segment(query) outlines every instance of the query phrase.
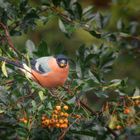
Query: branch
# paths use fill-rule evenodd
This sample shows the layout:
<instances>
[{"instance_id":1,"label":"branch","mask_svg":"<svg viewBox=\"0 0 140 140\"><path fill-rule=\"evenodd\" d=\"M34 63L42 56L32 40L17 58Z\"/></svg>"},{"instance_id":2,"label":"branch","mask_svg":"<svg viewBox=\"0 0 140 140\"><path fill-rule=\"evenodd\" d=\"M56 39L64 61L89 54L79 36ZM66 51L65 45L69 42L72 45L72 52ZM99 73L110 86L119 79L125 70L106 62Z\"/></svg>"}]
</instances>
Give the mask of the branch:
<instances>
[{"instance_id":1,"label":"branch","mask_svg":"<svg viewBox=\"0 0 140 140\"><path fill-rule=\"evenodd\" d=\"M10 34L9 34L7 26L6 26L1 22L0 21L0 26L4 29L6 37L6 39L11 49L12 48L15 52L20 53L18 51L14 46L10 37Z\"/></svg>"},{"instance_id":2,"label":"branch","mask_svg":"<svg viewBox=\"0 0 140 140\"><path fill-rule=\"evenodd\" d=\"M85 104L80 100L79 103L85 108L93 115L99 115L103 112L96 112L94 111ZM108 131L109 132L116 138L119 136L111 129L107 126L104 126Z\"/></svg>"},{"instance_id":3,"label":"branch","mask_svg":"<svg viewBox=\"0 0 140 140\"><path fill-rule=\"evenodd\" d=\"M90 108L83 102L80 100L79 102L81 106L82 106L89 111L92 115L96 115L101 113L103 112L98 112L94 111Z\"/></svg>"},{"instance_id":4,"label":"branch","mask_svg":"<svg viewBox=\"0 0 140 140\"><path fill-rule=\"evenodd\" d=\"M45 8L41 11L39 12L41 13L46 11L50 9L50 10L56 14L66 22L72 24L73 25L77 24L81 25L80 27L84 29L83 30L87 31L88 32L92 31L91 30L90 26L85 23L86 24L82 24L82 25L80 23L80 22L73 20L70 18L68 17L70 16L68 16L62 12L56 7L55 6L49 7L45 6L47 7ZM129 33L126 37L120 34L119 33L119 37L123 40L125 38L126 39L130 38L128 39L134 40L134 39L138 41L140 41L140 36L133 36L130 34ZM64 10L66 11L65 8Z\"/></svg>"},{"instance_id":5,"label":"branch","mask_svg":"<svg viewBox=\"0 0 140 140\"><path fill-rule=\"evenodd\" d=\"M59 137L58 140L64 140L64 138L66 134L70 128L79 118L77 118L70 126L63 131L62 132Z\"/></svg>"}]
</instances>

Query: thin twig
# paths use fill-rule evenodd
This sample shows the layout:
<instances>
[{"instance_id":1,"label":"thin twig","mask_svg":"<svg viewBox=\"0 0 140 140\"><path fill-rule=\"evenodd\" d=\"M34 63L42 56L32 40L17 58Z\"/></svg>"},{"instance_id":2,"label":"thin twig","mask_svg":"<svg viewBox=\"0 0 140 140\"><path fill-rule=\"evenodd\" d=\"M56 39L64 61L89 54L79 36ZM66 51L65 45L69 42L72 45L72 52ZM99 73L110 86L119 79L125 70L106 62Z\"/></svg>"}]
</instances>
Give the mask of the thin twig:
<instances>
[{"instance_id":1,"label":"thin twig","mask_svg":"<svg viewBox=\"0 0 140 140\"><path fill-rule=\"evenodd\" d=\"M18 101L17 99L16 104L21 101L27 98L32 97L34 96L32 95L36 92L33 92L29 94L18 98Z\"/></svg>"},{"instance_id":2,"label":"thin twig","mask_svg":"<svg viewBox=\"0 0 140 140\"><path fill-rule=\"evenodd\" d=\"M78 118L76 119L75 120L71 125L70 123L70 126L63 131L62 132L59 137L58 140L63 140L66 134L70 128L71 126L72 128L72 125L76 122L78 122L76 121L80 119Z\"/></svg>"},{"instance_id":3,"label":"thin twig","mask_svg":"<svg viewBox=\"0 0 140 140\"><path fill-rule=\"evenodd\" d=\"M10 47L11 48L16 52L20 53L18 51L14 46L10 37L10 34L9 34L7 26L6 26L1 22L0 21L0 26L4 29L7 41Z\"/></svg>"},{"instance_id":4,"label":"thin twig","mask_svg":"<svg viewBox=\"0 0 140 140\"><path fill-rule=\"evenodd\" d=\"M85 104L81 101L78 102L85 108L93 115L99 115L103 112L96 112L91 109ZM104 126L116 139L118 136L114 131L107 126Z\"/></svg>"}]
</instances>

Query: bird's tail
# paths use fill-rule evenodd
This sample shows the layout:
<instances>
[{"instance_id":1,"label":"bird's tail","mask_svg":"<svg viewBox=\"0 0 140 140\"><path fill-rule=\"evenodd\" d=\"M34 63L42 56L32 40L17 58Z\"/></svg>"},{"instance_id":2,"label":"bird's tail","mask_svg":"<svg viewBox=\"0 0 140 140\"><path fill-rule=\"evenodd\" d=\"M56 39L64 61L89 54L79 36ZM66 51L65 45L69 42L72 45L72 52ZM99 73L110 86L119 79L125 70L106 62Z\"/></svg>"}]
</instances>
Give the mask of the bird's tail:
<instances>
[{"instance_id":1,"label":"bird's tail","mask_svg":"<svg viewBox=\"0 0 140 140\"><path fill-rule=\"evenodd\" d=\"M26 65L25 63L21 63L20 61L16 61L10 60L6 58L0 56L0 61L3 61L7 63L17 67L24 73L26 73L24 74L28 76L26 77L32 78L31 68Z\"/></svg>"},{"instance_id":2,"label":"bird's tail","mask_svg":"<svg viewBox=\"0 0 140 140\"><path fill-rule=\"evenodd\" d=\"M3 61L7 63L15 66L19 68L24 69L23 64L21 62L17 61L18 62L11 60L10 60L6 58L0 56L0 61Z\"/></svg>"}]
</instances>

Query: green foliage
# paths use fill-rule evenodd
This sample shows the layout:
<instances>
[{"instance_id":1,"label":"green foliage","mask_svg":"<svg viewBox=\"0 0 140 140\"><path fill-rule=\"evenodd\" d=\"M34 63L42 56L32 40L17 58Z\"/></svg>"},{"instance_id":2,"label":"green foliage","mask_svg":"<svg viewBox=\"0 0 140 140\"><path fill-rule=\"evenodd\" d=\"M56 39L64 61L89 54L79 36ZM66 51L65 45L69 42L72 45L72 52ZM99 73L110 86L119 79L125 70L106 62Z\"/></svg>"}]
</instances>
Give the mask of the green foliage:
<instances>
[{"instance_id":1,"label":"green foliage","mask_svg":"<svg viewBox=\"0 0 140 140\"><path fill-rule=\"evenodd\" d=\"M139 40L139 30L136 30L139 26L137 21L127 21L120 17L114 27L107 26L111 23L111 14L109 10L101 11L90 5L87 7L82 6L82 4L76 0L50 0L38 2L25 0L11 1L0 0L0 55L9 59L23 61L30 65L30 59L45 56L60 54L65 54L69 56L70 70L69 77L64 87L60 87L52 91L48 89L43 88L23 75L14 67L3 62L1 63L0 80L0 138L5 139L30 139L35 140L54 139L82 139L83 135L87 138L106 139L113 139L138 136L140 133L138 126L140 125L139 106L139 97L140 95L139 88L130 88L128 84L128 77L123 79L117 78L107 80L106 75L111 73L114 64L124 50L127 51L138 49ZM54 17L57 18L59 30L70 40L71 40L77 30L82 29L90 34L100 42L87 45L84 43L76 48L73 54L70 54L68 50L63 43L58 40L57 45L53 45L51 49L48 45L48 41L41 39L39 45L35 45L33 41L28 39L25 44L25 47L20 50L16 49L22 46L14 46L11 37L24 35L24 33L28 33L40 26L47 26L49 21L53 20ZM56 105L68 105L69 107L68 111L69 127L65 129L62 129L54 127L43 127L42 122L42 116L45 115L50 119ZM116 1L112 1L112 4L117 3L122 3L118 0ZM125 113L125 109L129 109L130 113ZM33 32L31 36L35 36ZM74 117L78 115L81 117Z\"/></svg>"}]
</instances>

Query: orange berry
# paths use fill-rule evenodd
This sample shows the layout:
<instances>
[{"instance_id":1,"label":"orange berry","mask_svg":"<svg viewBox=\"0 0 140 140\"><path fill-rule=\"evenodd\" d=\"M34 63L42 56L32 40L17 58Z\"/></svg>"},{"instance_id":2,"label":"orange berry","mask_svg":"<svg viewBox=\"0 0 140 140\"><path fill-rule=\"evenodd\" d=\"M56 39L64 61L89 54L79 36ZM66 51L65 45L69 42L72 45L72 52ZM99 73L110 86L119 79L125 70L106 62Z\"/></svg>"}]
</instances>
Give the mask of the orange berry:
<instances>
[{"instance_id":1,"label":"orange berry","mask_svg":"<svg viewBox=\"0 0 140 140\"><path fill-rule=\"evenodd\" d=\"M42 123L44 123L46 125L50 124L50 120L49 119L45 119Z\"/></svg>"},{"instance_id":2,"label":"orange berry","mask_svg":"<svg viewBox=\"0 0 140 140\"><path fill-rule=\"evenodd\" d=\"M55 122L58 123L58 119L55 119Z\"/></svg>"},{"instance_id":3,"label":"orange berry","mask_svg":"<svg viewBox=\"0 0 140 140\"><path fill-rule=\"evenodd\" d=\"M77 118L81 118L81 116L77 114L74 116Z\"/></svg>"},{"instance_id":4,"label":"orange berry","mask_svg":"<svg viewBox=\"0 0 140 140\"><path fill-rule=\"evenodd\" d=\"M136 99L138 100L135 100L135 105L138 106L140 105L140 100Z\"/></svg>"},{"instance_id":5,"label":"orange berry","mask_svg":"<svg viewBox=\"0 0 140 140\"><path fill-rule=\"evenodd\" d=\"M44 120L48 117L45 116L42 116L41 119Z\"/></svg>"},{"instance_id":6,"label":"orange berry","mask_svg":"<svg viewBox=\"0 0 140 140\"><path fill-rule=\"evenodd\" d=\"M68 119L66 117L64 120L65 123L68 123Z\"/></svg>"},{"instance_id":7,"label":"orange berry","mask_svg":"<svg viewBox=\"0 0 140 140\"><path fill-rule=\"evenodd\" d=\"M50 124L56 123L55 122L55 120L54 119L50 119Z\"/></svg>"},{"instance_id":8,"label":"orange berry","mask_svg":"<svg viewBox=\"0 0 140 140\"><path fill-rule=\"evenodd\" d=\"M68 126L68 124L64 124L66 123L62 124L61 123L60 128L67 128Z\"/></svg>"},{"instance_id":9,"label":"orange berry","mask_svg":"<svg viewBox=\"0 0 140 140\"><path fill-rule=\"evenodd\" d=\"M62 116L67 117L70 115L68 113L63 113L65 114Z\"/></svg>"},{"instance_id":10,"label":"orange berry","mask_svg":"<svg viewBox=\"0 0 140 140\"><path fill-rule=\"evenodd\" d=\"M60 116L64 116L64 112L60 112Z\"/></svg>"},{"instance_id":11,"label":"orange berry","mask_svg":"<svg viewBox=\"0 0 140 140\"><path fill-rule=\"evenodd\" d=\"M57 111L60 111L61 110L61 106L57 106L55 107Z\"/></svg>"},{"instance_id":12,"label":"orange berry","mask_svg":"<svg viewBox=\"0 0 140 140\"><path fill-rule=\"evenodd\" d=\"M54 112L54 114L58 114L58 110L54 110L53 114Z\"/></svg>"},{"instance_id":13,"label":"orange berry","mask_svg":"<svg viewBox=\"0 0 140 140\"><path fill-rule=\"evenodd\" d=\"M69 108L66 104L63 108L64 110L68 110Z\"/></svg>"},{"instance_id":14,"label":"orange berry","mask_svg":"<svg viewBox=\"0 0 140 140\"><path fill-rule=\"evenodd\" d=\"M29 122L28 121L27 118L23 117L24 118L20 118L19 121L25 123Z\"/></svg>"},{"instance_id":15,"label":"orange berry","mask_svg":"<svg viewBox=\"0 0 140 140\"><path fill-rule=\"evenodd\" d=\"M122 129L122 126L121 125L117 125L116 128L117 130Z\"/></svg>"},{"instance_id":16,"label":"orange berry","mask_svg":"<svg viewBox=\"0 0 140 140\"><path fill-rule=\"evenodd\" d=\"M64 123L64 121L65 120L61 119L60 118L59 123L63 124L61 123Z\"/></svg>"},{"instance_id":17,"label":"orange berry","mask_svg":"<svg viewBox=\"0 0 140 140\"><path fill-rule=\"evenodd\" d=\"M52 118L57 119L59 117L56 115L52 115Z\"/></svg>"},{"instance_id":18,"label":"orange berry","mask_svg":"<svg viewBox=\"0 0 140 140\"><path fill-rule=\"evenodd\" d=\"M60 126L60 124L58 123L56 123L56 127L59 128Z\"/></svg>"},{"instance_id":19,"label":"orange berry","mask_svg":"<svg viewBox=\"0 0 140 140\"><path fill-rule=\"evenodd\" d=\"M24 123L26 124L28 122L26 118L23 122Z\"/></svg>"},{"instance_id":20,"label":"orange berry","mask_svg":"<svg viewBox=\"0 0 140 140\"><path fill-rule=\"evenodd\" d=\"M132 111L128 108L127 108L124 110L124 114L128 114Z\"/></svg>"}]
</instances>

